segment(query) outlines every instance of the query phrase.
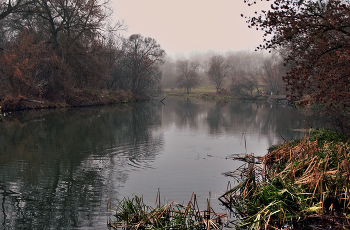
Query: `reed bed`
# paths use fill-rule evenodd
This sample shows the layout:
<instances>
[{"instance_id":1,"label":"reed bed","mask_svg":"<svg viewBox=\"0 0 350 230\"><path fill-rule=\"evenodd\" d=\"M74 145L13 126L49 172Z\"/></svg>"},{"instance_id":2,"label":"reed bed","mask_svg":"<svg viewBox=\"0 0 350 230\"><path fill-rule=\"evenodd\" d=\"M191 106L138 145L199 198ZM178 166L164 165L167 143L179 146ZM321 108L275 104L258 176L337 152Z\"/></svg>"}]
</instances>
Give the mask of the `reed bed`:
<instances>
[{"instance_id":1,"label":"reed bed","mask_svg":"<svg viewBox=\"0 0 350 230\"><path fill-rule=\"evenodd\" d=\"M243 166L232 172L225 174L235 178L237 185L229 189L219 198L223 204L235 211L241 217L237 228L250 229L318 229L350 229L349 221L350 205L349 191L350 185L350 145L344 136L325 129L309 131L302 140L287 142L282 145L273 147L265 157L258 158L253 155L241 156L236 158L246 162Z\"/></svg>"},{"instance_id":2,"label":"reed bed","mask_svg":"<svg viewBox=\"0 0 350 230\"><path fill-rule=\"evenodd\" d=\"M156 208L153 208L144 204L142 197L125 198L121 201L119 203L117 207L115 216L116 220L114 221L109 221L108 225L110 228L124 230L148 229L152 230L161 229L185 229L202 230L221 229L223 225L227 220L227 213L215 213L213 209L210 206L210 197L207 201L207 210L199 210L196 195L192 194L191 198L187 205L178 204L173 201L164 205L160 203L160 193L158 192L156 203L157 203Z\"/></svg>"}]
</instances>

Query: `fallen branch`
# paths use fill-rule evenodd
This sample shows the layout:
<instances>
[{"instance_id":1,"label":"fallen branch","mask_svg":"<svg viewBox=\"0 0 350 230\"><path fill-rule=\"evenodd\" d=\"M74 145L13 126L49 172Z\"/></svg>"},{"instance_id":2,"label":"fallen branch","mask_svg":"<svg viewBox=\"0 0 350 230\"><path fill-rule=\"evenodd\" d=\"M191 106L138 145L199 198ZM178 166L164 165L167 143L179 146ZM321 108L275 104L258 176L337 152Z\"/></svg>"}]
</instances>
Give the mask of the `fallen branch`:
<instances>
[{"instance_id":1,"label":"fallen branch","mask_svg":"<svg viewBox=\"0 0 350 230\"><path fill-rule=\"evenodd\" d=\"M22 97L22 101L25 101L37 103L44 104L44 102L42 101L34 100L23 98Z\"/></svg>"},{"instance_id":2,"label":"fallen branch","mask_svg":"<svg viewBox=\"0 0 350 230\"><path fill-rule=\"evenodd\" d=\"M25 101L37 103L41 104L45 104L45 102L36 100L25 99Z\"/></svg>"}]
</instances>

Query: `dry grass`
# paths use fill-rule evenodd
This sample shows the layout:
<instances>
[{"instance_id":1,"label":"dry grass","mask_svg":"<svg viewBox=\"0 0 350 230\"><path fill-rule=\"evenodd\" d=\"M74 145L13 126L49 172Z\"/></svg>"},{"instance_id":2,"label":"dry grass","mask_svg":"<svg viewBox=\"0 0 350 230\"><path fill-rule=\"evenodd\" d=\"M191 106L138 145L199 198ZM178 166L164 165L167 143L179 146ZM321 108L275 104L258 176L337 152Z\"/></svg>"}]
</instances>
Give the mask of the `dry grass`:
<instances>
[{"instance_id":1,"label":"dry grass","mask_svg":"<svg viewBox=\"0 0 350 230\"><path fill-rule=\"evenodd\" d=\"M338 218L337 225L334 221L333 229L340 225L346 229L350 227L348 220L350 201L349 197L350 153L350 146L341 136L337 139L334 133L321 129L320 133L314 132L303 140L284 144L279 146L262 158L247 157L244 159L251 159L245 165L229 175L237 179L238 185L228 191L220 198L224 204L234 208L242 218L241 226L256 229L262 228L269 229L283 228L282 226L288 224L296 229L304 229L300 226L308 225L310 218Z\"/></svg>"}]
</instances>

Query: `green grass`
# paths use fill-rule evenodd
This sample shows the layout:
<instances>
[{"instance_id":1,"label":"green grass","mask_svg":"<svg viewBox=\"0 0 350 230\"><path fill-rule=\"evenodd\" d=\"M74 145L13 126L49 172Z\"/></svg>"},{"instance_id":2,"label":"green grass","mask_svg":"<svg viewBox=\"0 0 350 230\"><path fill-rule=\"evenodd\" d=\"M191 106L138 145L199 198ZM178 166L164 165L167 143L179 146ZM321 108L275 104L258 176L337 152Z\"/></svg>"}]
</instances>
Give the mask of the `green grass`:
<instances>
[{"instance_id":1,"label":"green grass","mask_svg":"<svg viewBox=\"0 0 350 230\"><path fill-rule=\"evenodd\" d=\"M212 92L216 92L216 90L215 85L209 84L207 85L201 85L197 87L192 89L190 92L190 94L198 94ZM167 93L187 94L186 93L183 89L174 88L172 89L169 88L167 88L163 90Z\"/></svg>"},{"instance_id":2,"label":"green grass","mask_svg":"<svg viewBox=\"0 0 350 230\"><path fill-rule=\"evenodd\" d=\"M216 93L216 89L214 85L202 85L200 86L195 88L191 90L189 94L187 94L185 90L176 88L170 89L169 88L165 89L164 90L165 94L164 92L163 96L174 96L193 97L199 97L201 94L206 93Z\"/></svg>"},{"instance_id":3,"label":"green grass","mask_svg":"<svg viewBox=\"0 0 350 230\"><path fill-rule=\"evenodd\" d=\"M230 95L230 90L226 88L228 87L222 87L228 90L225 94L217 94L215 85L211 84L205 84L207 85L202 85L191 90L189 94L188 95L184 89L172 88L173 89L168 88L163 90L163 92L164 92L162 96L175 96L190 97L194 97L203 99L208 100L227 100L238 99L243 98L240 96L234 96ZM255 97L255 95L253 95L255 100L267 100L263 97ZM255 89L254 93L258 92ZM246 96L242 96L245 98L246 98Z\"/></svg>"}]
</instances>

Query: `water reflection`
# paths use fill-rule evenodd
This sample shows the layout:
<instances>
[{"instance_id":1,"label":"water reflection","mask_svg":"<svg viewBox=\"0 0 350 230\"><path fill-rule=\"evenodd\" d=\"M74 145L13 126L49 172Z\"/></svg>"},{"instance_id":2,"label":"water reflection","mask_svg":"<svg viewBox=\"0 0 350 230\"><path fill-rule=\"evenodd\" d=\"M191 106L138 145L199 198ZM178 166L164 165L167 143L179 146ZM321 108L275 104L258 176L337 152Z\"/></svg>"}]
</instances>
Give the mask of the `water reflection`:
<instances>
[{"instance_id":1,"label":"water reflection","mask_svg":"<svg viewBox=\"0 0 350 230\"><path fill-rule=\"evenodd\" d=\"M1 208L0 217L3 227L9 229L70 229L82 226L93 226L99 221L97 217L104 215L106 204L101 202L101 197L114 197L118 196L118 187L127 180L130 170L148 167L144 164L144 159L154 159L162 145L162 135L152 135L160 125L160 107L143 104L132 108L118 108L106 107L77 109L62 111L24 112L1 118L0 127L0 190ZM113 194L104 194L113 190Z\"/></svg>"},{"instance_id":2,"label":"water reflection","mask_svg":"<svg viewBox=\"0 0 350 230\"><path fill-rule=\"evenodd\" d=\"M228 116L227 111L224 110L227 109L227 102L225 101L218 101L220 102L216 102L215 106L208 111L207 121L209 126L209 132L210 134L221 133L223 129L224 129L230 125L228 120Z\"/></svg>"},{"instance_id":3,"label":"water reflection","mask_svg":"<svg viewBox=\"0 0 350 230\"><path fill-rule=\"evenodd\" d=\"M281 143L285 140L290 140L296 138L300 138L302 133L301 130L307 128L319 126L322 122L320 118L313 116L304 114L293 106L288 105L270 104L265 102L247 101L236 101L228 102L222 101L214 103L216 105L209 109L207 119L210 134L227 133L240 136L244 133L247 134L257 133L262 136L269 138L269 145L276 144L276 137Z\"/></svg>"},{"instance_id":4,"label":"water reflection","mask_svg":"<svg viewBox=\"0 0 350 230\"><path fill-rule=\"evenodd\" d=\"M302 133L300 130L311 127L317 127L322 121L318 118L306 115L294 107L289 105L284 105L253 102L247 102L243 103L239 102L236 102L229 105L230 122L235 123L229 127L235 127L239 130L245 130L252 133L258 133L263 136L266 136L269 140L269 145L276 144L276 136L281 144L284 140L289 140L301 137ZM305 125L305 121L309 121L307 125Z\"/></svg>"},{"instance_id":5,"label":"water reflection","mask_svg":"<svg viewBox=\"0 0 350 230\"><path fill-rule=\"evenodd\" d=\"M266 154L266 149L272 144L283 141L280 135L289 140L302 133L299 130L305 127L304 122L307 117L311 126L316 126L316 120L301 113L293 107L277 105L260 102L243 102L239 101L225 102L204 101L188 98L167 98L164 105L156 101L135 106L82 108L50 111L51 110L23 112L0 117L0 228L9 229L89 229L106 229L106 220L111 214L106 211L107 199L116 200L136 193L154 201L157 189L160 188L163 195L178 202L187 202L193 191L205 202L210 190L215 204L215 195L220 195L226 187L229 178L225 178L221 173L233 170L242 163L225 160L225 156L246 151L241 143L242 134L246 135L249 152Z\"/></svg>"},{"instance_id":6,"label":"water reflection","mask_svg":"<svg viewBox=\"0 0 350 230\"><path fill-rule=\"evenodd\" d=\"M177 122L177 126L180 127L186 127L188 124L190 128L196 128L198 125L197 118L199 111L199 104L194 102L189 98L181 98L183 99L179 100L175 108L176 115L178 116Z\"/></svg>"}]
</instances>

